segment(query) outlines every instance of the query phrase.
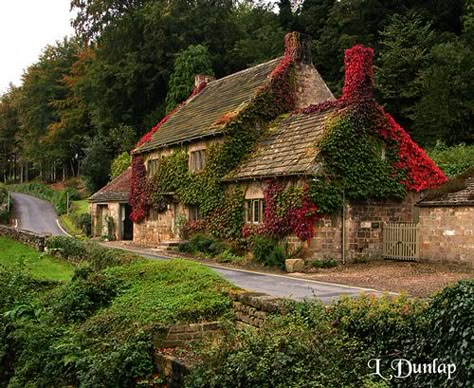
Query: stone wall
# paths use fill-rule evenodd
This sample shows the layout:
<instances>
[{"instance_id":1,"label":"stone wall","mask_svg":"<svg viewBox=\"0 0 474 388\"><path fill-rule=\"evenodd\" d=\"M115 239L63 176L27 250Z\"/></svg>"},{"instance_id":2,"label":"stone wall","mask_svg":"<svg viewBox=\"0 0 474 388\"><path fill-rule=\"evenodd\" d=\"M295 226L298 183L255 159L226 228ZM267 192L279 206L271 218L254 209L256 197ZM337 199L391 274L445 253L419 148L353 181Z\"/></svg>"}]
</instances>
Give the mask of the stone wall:
<instances>
[{"instance_id":1,"label":"stone wall","mask_svg":"<svg viewBox=\"0 0 474 388\"><path fill-rule=\"evenodd\" d=\"M233 301L233 309L236 322L239 326L246 326L261 327L268 315L268 314L276 312L280 310L281 304L286 299L272 297L263 293L246 292L242 293L229 293Z\"/></svg>"},{"instance_id":2,"label":"stone wall","mask_svg":"<svg viewBox=\"0 0 474 388\"><path fill-rule=\"evenodd\" d=\"M383 242L383 235L382 231L384 222L415 222L417 217L416 213L415 204L419 199L419 194L415 193L409 193L403 201L387 200L368 200L356 202L352 202L348 207L346 212L345 235L346 256L348 260L363 257L370 258L378 258L382 257Z\"/></svg>"},{"instance_id":3,"label":"stone wall","mask_svg":"<svg viewBox=\"0 0 474 388\"><path fill-rule=\"evenodd\" d=\"M474 207L461 207L421 207L419 216L420 234L420 259L426 261L454 264L466 266L474 268Z\"/></svg>"},{"instance_id":4,"label":"stone wall","mask_svg":"<svg viewBox=\"0 0 474 388\"><path fill-rule=\"evenodd\" d=\"M156 348L171 348L180 346L184 346L190 342L194 341L201 340L207 337L213 336L222 332L220 322L201 322L203 323L198 323L182 325L173 325L163 330L160 330L153 338L153 343Z\"/></svg>"},{"instance_id":5,"label":"stone wall","mask_svg":"<svg viewBox=\"0 0 474 388\"><path fill-rule=\"evenodd\" d=\"M180 360L172 356L159 353L156 353L154 357L155 365L160 376L163 377L167 384L166 386L169 388L181 388L184 384L184 378L188 371L188 367Z\"/></svg>"},{"instance_id":6,"label":"stone wall","mask_svg":"<svg viewBox=\"0 0 474 388\"><path fill-rule=\"evenodd\" d=\"M30 246L40 252L44 251L46 245L46 241L49 235L40 234L25 230L18 229L4 225L0 225L0 235L10 238Z\"/></svg>"}]
</instances>

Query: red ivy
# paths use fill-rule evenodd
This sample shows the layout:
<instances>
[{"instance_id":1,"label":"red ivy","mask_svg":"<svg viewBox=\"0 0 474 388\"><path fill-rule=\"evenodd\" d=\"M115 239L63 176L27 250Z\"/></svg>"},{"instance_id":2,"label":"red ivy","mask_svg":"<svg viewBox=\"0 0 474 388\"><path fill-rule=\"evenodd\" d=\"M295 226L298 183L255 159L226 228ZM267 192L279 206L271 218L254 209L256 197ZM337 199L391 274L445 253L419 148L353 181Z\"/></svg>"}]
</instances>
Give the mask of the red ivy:
<instances>
[{"instance_id":1,"label":"red ivy","mask_svg":"<svg viewBox=\"0 0 474 388\"><path fill-rule=\"evenodd\" d=\"M265 206L263 223L259 225L246 224L242 229L242 236L245 238L255 235L263 235L279 239L293 232L301 241L306 241L314 237L314 225L320 216L317 212L317 207L309 194L309 189L306 185L300 204L292 204L283 215L278 215L277 210L277 206L278 198L285 188L285 184L281 182L276 182L272 181L267 184L264 194L264 200Z\"/></svg>"},{"instance_id":2,"label":"red ivy","mask_svg":"<svg viewBox=\"0 0 474 388\"><path fill-rule=\"evenodd\" d=\"M372 91L374 82L372 58L374 53L372 49L361 45L357 45L345 51L345 80L342 97L334 101L327 101L301 109L301 113L310 114L317 113L331 109L342 109L348 106L358 109L361 114L375 108L377 117L374 122L374 128L387 144L394 148L398 156L398 160L393 164L394 168L405 173L400 182L410 190L419 191L438 186L447 180L446 176L411 138L402 127L373 100Z\"/></svg>"},{"instance_id":3,"label":"red ivy","mask_svg":"<svg viewBox=\"0 0 474 388\"><path fill-rule=\"evenodd\" d=\"M129 218L135 223L141 222L145 218L147 205L147 192L146 188L147 184L146 177L146 173L143 155L133 155L132 164L131 179L130 186L129 203L132 207L132 211Z\"/></svg>"},{"instance_id":4,"label":"red ivy","mask_svg":"<svg viewBox=\"0 0 474 388\"><path fill-rule=\"evenodd\" d=\"M394 146L398 153L398 159L393 165L396 169L405 171L405 176L400 182L410 190L419 191L439 186L448 180L446 176L427 155L423 149L416 144L402 127L398 125L391 115L385 113L382 107L378 106L380 114L384 119L382 126L378 130L380 136Z\"/></svg>"}]
</instances>

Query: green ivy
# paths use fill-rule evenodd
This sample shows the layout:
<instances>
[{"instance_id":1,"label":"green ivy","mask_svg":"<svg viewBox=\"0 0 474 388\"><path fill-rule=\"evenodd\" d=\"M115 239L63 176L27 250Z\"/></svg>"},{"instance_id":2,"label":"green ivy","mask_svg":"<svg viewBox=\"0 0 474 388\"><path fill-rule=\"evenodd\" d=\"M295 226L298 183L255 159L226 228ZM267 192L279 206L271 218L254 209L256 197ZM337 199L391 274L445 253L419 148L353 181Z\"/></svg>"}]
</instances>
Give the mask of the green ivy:
<instances>
[{"instance_id":1,"label":"green ivy","mask_svg":"<svg viewBox=\"0 0 474 388\"><path fill-rule=\"evenodd\" d=\"M374 127L375 121L371 110L363 106L357 109L351 108L340 112L329 120L325 135L318 145L321 151L328 174L331 178L318 179L312 182L310 192L321 213L332 213L341 207L343 190L348 199L360 199L373 198L377 199L392 198L403 198L406 194L406 187L400 183L399 174L392 166L396 156L393 150L389 146L385 150L386 156L382 159L383 144Z\"/></svg>"}]
</instances>

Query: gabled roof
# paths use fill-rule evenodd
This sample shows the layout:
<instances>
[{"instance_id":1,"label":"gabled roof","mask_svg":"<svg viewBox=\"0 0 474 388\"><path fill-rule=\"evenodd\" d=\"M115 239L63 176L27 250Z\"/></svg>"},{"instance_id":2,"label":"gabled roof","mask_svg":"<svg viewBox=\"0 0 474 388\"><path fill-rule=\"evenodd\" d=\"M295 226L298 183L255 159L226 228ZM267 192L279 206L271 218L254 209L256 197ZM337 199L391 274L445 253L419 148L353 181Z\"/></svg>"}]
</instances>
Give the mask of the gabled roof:
<instances>
[{"instance_id":1,"label":"gabled roof","mask_svg":"<svg viewBox=\"0 0 474 388\"><path fill-rule=\"evenodd\" d=\"M269 81L269 76L282 59L281 57L208 83L203 90L180 107L152 136L150 141L143 144L133 151L139 153L165 146L192 140L221 133L224 126L215 123L224 115L239 109L253 98L257 90Z\"/></svg>"},{"instance_id":2,"label":"gabled roof","mask_svg":"<svg viewBox=\"0 0 474 388\"><path fill-rule=\"evenodd\" d=\"M316 161L319 151L316 146L318 140L322 138L326 121L334 111L330 109L317 113L308 115L303 113L295 114L280 122L278 126L269 134L259 142L254 152L240 165L225 177L224 180L236 180L297 175L314 175L323 167Z\"/></svg>"},{"instance_id":3,"label":"gabled roof","mask_svg":"<svg viewBox=\"0 0 474 388\"><path fill-rule=\"evenodd\" d=\"M128 198L130 190L131 167L129 168L97 192L92 195L89 199L89 202L128 202Z\"/></svg>"}]
</instances>

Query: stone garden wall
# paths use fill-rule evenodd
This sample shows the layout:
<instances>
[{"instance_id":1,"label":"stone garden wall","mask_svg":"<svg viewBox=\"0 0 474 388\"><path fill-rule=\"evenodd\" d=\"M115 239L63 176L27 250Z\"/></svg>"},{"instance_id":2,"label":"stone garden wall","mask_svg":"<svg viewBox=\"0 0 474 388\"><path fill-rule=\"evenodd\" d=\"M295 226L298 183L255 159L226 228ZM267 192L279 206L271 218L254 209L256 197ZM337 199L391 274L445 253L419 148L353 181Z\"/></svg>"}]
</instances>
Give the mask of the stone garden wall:
<instances>
[{"instance_id":1,"label":"stone garden wall","mask_svg":"<svg viewBox=\"0 0 474 388\"><path fill-rule=\"evenodd\" d=\"M44 251L46 245L46 241L49 236L44 234L35 233L30 231L18 229L4 225L0 225L0 235L10 238L30 246L34 248L38 251Z\"/></svg>"}]
</instances>

